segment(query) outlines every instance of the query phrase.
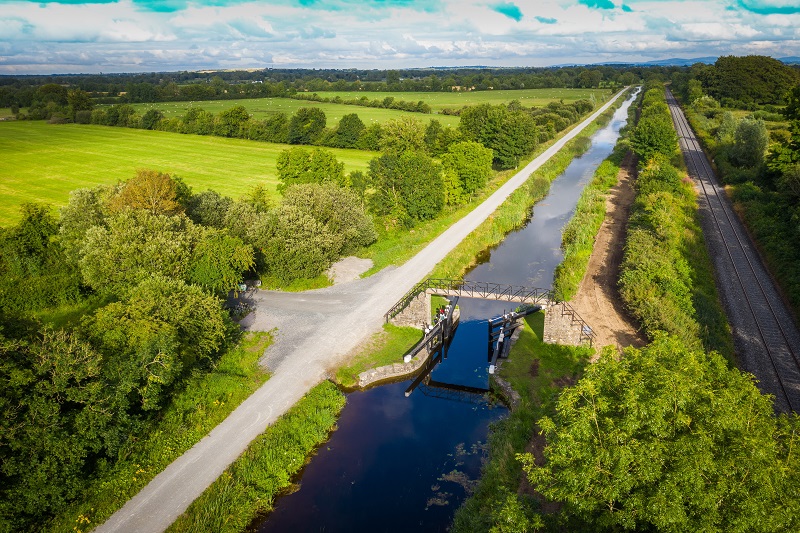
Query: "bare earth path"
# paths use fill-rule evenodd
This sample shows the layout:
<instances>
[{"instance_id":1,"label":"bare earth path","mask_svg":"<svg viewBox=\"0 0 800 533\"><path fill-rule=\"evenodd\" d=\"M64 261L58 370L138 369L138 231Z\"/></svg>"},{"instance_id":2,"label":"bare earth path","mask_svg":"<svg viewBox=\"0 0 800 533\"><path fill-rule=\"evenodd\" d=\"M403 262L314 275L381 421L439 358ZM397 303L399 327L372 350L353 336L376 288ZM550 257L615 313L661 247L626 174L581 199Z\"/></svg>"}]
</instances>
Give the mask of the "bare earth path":
<instances>
[{"instance_id":1,"label":"bare earth path","mask_svg":"<svg viewBox=\"0 0 800 533\"><path fill-rule=\"evenodd\" d=\"M287 295L264 291L258 292L259 306L250 327L270 329L276 325L268 317L280 318L275 309L284 308L296 314L299 333L282 334L294 324L284 318L276 343L267 352L267 363L274 373L268 381L197 444L171 464L95 531L117 531L146 533L164 531L246 448L252 441L314 386L326 378L328 371L362 340L381 328L384 313L422 278L458 244L500 206L504 200L536 170L620 97L621 91L589 117L520 171L473 211L449 228L400 268L387 269L370 278L307 293Z\"/></svg>"},{"instance_id":2,"label":"bare earth path","mask_svg":"<svg viewBox=\"0 0 800 533\"><path fill-rule=\"evenodd\" d=\"M641 347L645 345L645 340L624 310L617 288L626 235L626 227L631 205L635 198L633 183L635 168L635 162L630 152L623 162L618 177L618 182L610 191L606 199L606 217L597 234L592 254L585 274L575 296L570 303L577 312L592 328L596 335L596 347L602 347L608 345L616 346L619 350L630 345Z\"/></svg>"}]
</instances>

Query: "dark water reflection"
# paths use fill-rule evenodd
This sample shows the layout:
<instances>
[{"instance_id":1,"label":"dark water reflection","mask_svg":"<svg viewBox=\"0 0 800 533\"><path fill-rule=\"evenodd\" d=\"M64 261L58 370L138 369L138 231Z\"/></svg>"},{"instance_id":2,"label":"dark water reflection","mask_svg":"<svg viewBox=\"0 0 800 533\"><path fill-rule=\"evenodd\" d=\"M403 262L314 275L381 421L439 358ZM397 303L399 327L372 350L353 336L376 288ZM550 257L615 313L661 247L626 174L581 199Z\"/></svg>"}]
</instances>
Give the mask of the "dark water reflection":
<instances>
[{"instance_id":1,"label":"dark water reflection","mask_svg":"<svg viewBox=\"0 0 800 533\"><path fill-rule=\"evenodd\" d=\"M350 393L336 430L307 467L301 477L300 490L277 500L275 511L253 529L261 532L369 532L447 531L455 510L464 500L480 472L482 452L490 423L505 416L507 408L468 396L444 398L448 389L420 387L407 398L403 395L411 380ZM562 228L572 215L580 193L600 163L610 153L627 116L628 100L608 125L592 137L592 147L552 183L549 196L535 206L527 226L508 235L502 243L486 253L485 260L464 277L475 280L550 288L554 270L563 257L560 248ZM484 388L488 387L488 319L512 308L515 304L468 299L460 299L461 322L444 361L435 368L430 377L437 382Z\"/></svg>"}]
</instances>

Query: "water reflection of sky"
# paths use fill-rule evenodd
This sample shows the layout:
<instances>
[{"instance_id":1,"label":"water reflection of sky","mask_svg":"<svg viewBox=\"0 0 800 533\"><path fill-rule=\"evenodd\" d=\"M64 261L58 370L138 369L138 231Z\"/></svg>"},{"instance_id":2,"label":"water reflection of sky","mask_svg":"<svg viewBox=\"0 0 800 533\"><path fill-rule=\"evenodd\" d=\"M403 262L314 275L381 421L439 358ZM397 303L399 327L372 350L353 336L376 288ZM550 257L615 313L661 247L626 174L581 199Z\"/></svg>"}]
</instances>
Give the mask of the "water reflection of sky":
<instances>
[{"instance_id":1,"label":"water reflection of sky","mask_svg":"<svg viewBox=\"0 0 800 533\"><path fill-rule=\"evenodd\" d=\"M467 488L479 477L482 448L490 423L506 415L506 407L456 401L432 396L436 391L415 390L407 399L404 394L412 380L348 394L348 402L338 422L338 429L304 470L299 491L279 499L274 512L257 529L260 533L297 531L308 532L370 532L446 531L454 512L467 495ZM486 257L491 259L475 267L465 278L475 280L543 288L550 288L554 269L563 257L560 248L562 226L571 216L578 198L595 169L610 152L627 114L627 105L617 112L612 122L593 137L593 146L552 183L549 196L534 207L532 218L525 227L511 234ZM488 319L518 306L514 303L460 298L461 321L444 360L430 374L434 381L483 388L488 385Z\"/></svg>"}]
</instances>

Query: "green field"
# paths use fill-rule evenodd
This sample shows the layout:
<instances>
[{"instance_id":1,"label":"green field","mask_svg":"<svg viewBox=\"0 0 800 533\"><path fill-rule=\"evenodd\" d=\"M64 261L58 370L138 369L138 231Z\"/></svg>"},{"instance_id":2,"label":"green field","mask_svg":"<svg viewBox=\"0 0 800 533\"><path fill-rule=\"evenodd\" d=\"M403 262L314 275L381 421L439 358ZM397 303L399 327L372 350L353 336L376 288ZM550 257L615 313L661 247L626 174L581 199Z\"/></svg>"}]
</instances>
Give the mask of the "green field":
<instances>
[{"instance_id":1,"label":"green field","mask_svg":"<svg viewBox=\"0 0 800 533\"><path fill-rule=\"evenodd\" d=\"M49 125L42 121L0 121L0 225L9 225L19 219L18 206L24 202L42 202L58 206L66 204L70 190L102 184L110 184L133 177L137 168L145 168L172 173L182 177L197 192L212 189L236 199L256 184L264 182L273 193L277 184L276 171L276 158L288 145L206 136L188 135L112 127L80 125ZM365 170L375 154L365 151L331 149L345 165L345 171Z\"/></svg>"},{"instance_id":2,"label":"green field","mask_svg":"<svg viewBox=\"0 0 800 533\"><path fill-rule=\"evenodd\" d=\"M167 118L183 116L189 106L200 107L215 114L238 105L243 105L254 118L262 120L278 112L292 114L302 107L318 107L325 112L328 127L335 127L344 114L356 113L365 124L380 123L407 115L426 122L434 118L444 125L457 126L459 117L437 114L443 109L483 103L498 104L518 100L527 107L542 106L552 101L562 100L567 103L581 99L593 99L599 103L605 102L612 95L609 89L562 89L541 89L453 92L318 92L318 96L333 98L338 96L345 100L356 99L366 96L369 100L382 99L388 97L411 102L424 101L432 107L434 113L430 115L394 110L281 98L265 98L192 102L168 102L137 104L132 105L141 115L151 109L161 110Z\"/></svg>"},{"instance_id":3,"label":"green field","mask_svg":"<svg viewBox=\"0 0 800 533\"><path fill-rule=\"evenodd\" d=\"M444 125L457 126L459 119L454 116L432 115L413 113L397 110L307 101L285 98L256 98L254 99L216 100L193 102L168 102L133 104L134 108L142 114L151 109L157 109L163 112L167 118L180 117L184 115L188 107L195 106L216 114L223 110L240 105L244 106L255 119L263 120L274 114L281 112L291 115L303 107L318 107L325 113L328 127L335 127L344 115L356 113L365 124L381 123L404 116L411 116L426 123L432 119L438 120ZM370 100L379 96L371 96L385 93L368 93ZM409 93L415 95L436 93ZM415 98L415 102L421 98Z\"/></svg>"},{"instance_id":4,"label":"green field","mask_svg":"<svg viewBox=\"0 0 800 533\"><path fill-rule=\"evenodd\" d=\"M370 100L393 97L397 100L416 102L421 100L430 105L435 114L445 108L458 108L468 105L474 105L487 103L495 105L509 102L513 100L518 100L526 107L543 106L552 101L563 100L566 104L581 99L592 99L599 103L606 102L615 91L608 89L586 89L556 88L554 89L539 89L455 92L332 92L318 92L318 96L331 98L338 96L345 100L356 99L366 96ZM447 117L437 116L439 120Z\"/></svg>"}]
</instances>

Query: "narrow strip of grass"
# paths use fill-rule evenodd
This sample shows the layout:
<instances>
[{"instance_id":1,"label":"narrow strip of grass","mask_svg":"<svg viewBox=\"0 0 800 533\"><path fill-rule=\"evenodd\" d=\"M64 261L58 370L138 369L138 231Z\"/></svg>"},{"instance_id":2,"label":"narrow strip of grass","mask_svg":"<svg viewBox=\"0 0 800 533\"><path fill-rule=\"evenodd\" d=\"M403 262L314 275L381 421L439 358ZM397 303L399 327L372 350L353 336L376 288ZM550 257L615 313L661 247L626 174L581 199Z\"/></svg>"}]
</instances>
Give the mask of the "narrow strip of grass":
<instances>
[{"instance_id":1,"label":"narrow strip of grass","mask_svg":"<svg viewBox=\"0 0 800 533\"><path fill-rule=\"evenodd\" d=\"M573 383L579 378L593 351L586 347L571 347L548 344L541 342L543 328L544 314L540 312L526 318L526 324L507 361L503 362L499 373L521 396L521 403L507 418L492 425L489 437L489 457L483 468L480 480L473 495L457 510L451 531L469 533L492 530L499 525L507 498L516 495L523 477L522 465L516 458L516 454L524 452L534 434L537 421L543 416L553 411L558 391L566 384ZM528 494L519 496L523 508L535 509L537 504Z\"/></svg>"},{"instance_id":2,"label":"narrow strip of grass","mask_svg":"<svg viewBox=\"0 0 800 533\"><path fill-rule=\"evenodd\" d=\"M412 327L400 327L389 324L385 324L382 331L375 333L363 346L347 365L339 368L336 373L336 381L345 388L355 388L360 373L373 368L402 361L402 356L418 343L422 337L422 330Z\"/></svg>"},{"instance_id":3,"label":"narrow strip of grass","mask_svg":"<svg viewBox=\"0 0 800 533\"><path fill-rule=\"evenodd\" d=\"M167 531L171 532L198 531L219 533L243 531L258 514L271 510L276 496L291 485L291 478L308 462L307 458L317 446L327 440L330 432L335 426L337 416L345 404L345 397L332 382L323 382L311 391L251 444L241 457L222 474L188 509Z\"/></svg>"},{"instance_id":4,"label":"narrow strip of grass","mask_svg":"<svg viewBox=\"0 0 800 533\"><path fill-rule=\"evenodd\" d=\"M206 435L267 380L268 376L258 365L258 360L272 340L270 333L248 333L237 346L222 356L213 370L195 375L188 380L184 390L177 394L170 405L148 433L138 439L132 439L120 455L121 459L114 464L100 465L98 476L89 483L81 501L71 506L53 520L46 530L55 532L74 531L87 531L104 521L120 508L167 466Z\"/></svg>"}]
</instances>

